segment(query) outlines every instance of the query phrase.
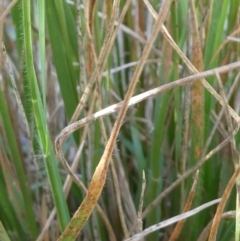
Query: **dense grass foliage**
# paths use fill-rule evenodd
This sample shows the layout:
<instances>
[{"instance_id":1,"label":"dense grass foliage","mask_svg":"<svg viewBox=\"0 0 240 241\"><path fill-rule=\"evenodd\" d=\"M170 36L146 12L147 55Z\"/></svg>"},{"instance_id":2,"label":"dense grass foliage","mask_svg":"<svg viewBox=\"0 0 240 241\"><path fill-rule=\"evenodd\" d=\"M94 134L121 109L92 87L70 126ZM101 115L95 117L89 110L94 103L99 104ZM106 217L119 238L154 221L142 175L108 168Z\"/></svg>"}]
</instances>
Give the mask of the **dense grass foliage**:
<instances>
[{"instance_id":1,"label":"dense grass foliage","mask_svg":"<svg viewBox=\"0 0 240 241\"><path fill-rule=\"evenodd\" d=\"M240 29L239 20L240 0L157 0L148 1L72 0L31 1L25 0L1 0L0 5L0 224L0 240L65 240L111 241L136 240L163 241L173 240L219 241L240 240L240 208L239 157L240 137L238 130L240 123L240 82L239 41ZM164 220L168 222L153 227Z\"/></svg>"}]
</instances>

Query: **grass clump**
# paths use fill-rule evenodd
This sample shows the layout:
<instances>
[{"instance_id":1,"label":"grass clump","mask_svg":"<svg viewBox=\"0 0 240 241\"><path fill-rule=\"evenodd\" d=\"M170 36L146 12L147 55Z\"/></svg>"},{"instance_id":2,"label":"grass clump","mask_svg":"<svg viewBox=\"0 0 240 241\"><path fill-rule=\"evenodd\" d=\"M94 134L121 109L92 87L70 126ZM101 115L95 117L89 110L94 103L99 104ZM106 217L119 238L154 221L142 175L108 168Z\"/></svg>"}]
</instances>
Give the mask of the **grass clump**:
<instances>
[{"instance_id":1,"label":"grass clump","mask_svg":"<svg viewBox=\"0 0 240 241\"><path fill-rule=\"evenodd\" d=\"M240 122L239 111L239 49L238 45L239 25L238 21L239 1L218 0L208 1L147 1L78 1L4 1L0 5L0 41L2 46L0 55L1 81L0 95L1 129L0 202L1 240L137 240L218 240L222 241L239 240L239 157L238 150L240 141L238 131Z\"/></svg>"}]
</instances>

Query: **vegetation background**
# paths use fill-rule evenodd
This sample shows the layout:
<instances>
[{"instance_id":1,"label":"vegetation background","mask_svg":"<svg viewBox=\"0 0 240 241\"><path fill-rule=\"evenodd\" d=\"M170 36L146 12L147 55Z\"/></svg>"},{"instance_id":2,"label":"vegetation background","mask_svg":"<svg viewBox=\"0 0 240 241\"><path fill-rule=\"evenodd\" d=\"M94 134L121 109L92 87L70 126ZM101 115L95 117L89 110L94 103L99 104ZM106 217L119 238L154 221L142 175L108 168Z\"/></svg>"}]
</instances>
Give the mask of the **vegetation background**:
<instances>
[{"instance_id":1,"label":"vegetation background","mask_svg":"<svg viewBox=\"0 0 240 241\"><path fill-rule=\"evenodd\" d=\"M237 131L240 123L239 58L240 0L167 0L163 1L75 0L30 1L26 0L0 0L0 114L0 220L1 240L75 240L79 230L84 226L76 240L125 240L153 225L222 197L219 207L213 205L183 221L175 219L175 223L151 233L140 240L199 240L216 240L221 241L240 240L239 213L239 184L238 175L240 135ZM107 179L92 180L85 205L79 209L100 159L104 166L101 175L107 171ZM144 92L126 113L123 124L117 114L124 104L128 104L127 95L138 95ZM67 226L76 209L80 218L73 236L67 232L58 239ZM117 136L117 142L109 140L116 148L101 160L110 134ZM80 130L80 124L66 126L88 116ZM61 155L61 150L75 175L71 174ZM121 126L120 132L113 127L117 120ZM202 72L201 76L190 79L184 78ZM133 93L126 91L136 83ZM154 28L158 33L155 42L153 36ZM154 93L148 91L160 86ZM125 99L125 103L113 106ZM54 144L57 137L56 148L54 152ZM97 111L98 115L90 116Z\"/></svg>"}]
</instances>

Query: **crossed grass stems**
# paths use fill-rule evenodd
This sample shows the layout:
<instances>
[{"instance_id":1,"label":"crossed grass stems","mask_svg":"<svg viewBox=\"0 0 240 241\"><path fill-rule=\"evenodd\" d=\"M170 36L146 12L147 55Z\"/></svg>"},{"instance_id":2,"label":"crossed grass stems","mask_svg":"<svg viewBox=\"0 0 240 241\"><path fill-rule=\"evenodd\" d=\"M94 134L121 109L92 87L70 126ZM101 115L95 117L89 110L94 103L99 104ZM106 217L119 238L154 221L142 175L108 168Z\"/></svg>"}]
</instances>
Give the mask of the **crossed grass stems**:
<instances>
[{"instance_id":1,"label":"crossed grass stems","mask_svg":"<svg viewBox=\"0 0 240 241\"><path fill-rule=\"evenodd\" d=\"M145 218L150 211L170 192L185 179L196 171L212 156L224 147L235 136L238 131L240 124L240 118L236 112L227 104L225 100L221 97L212 89L208 87L209 91L219 102L222 106L226 108L231 116L236 122L236 126L234 131L224 141L211 151L199 161L197 165L191 168L180 177L173 183L154 200L146 209L142 214L142 218ZM63 165L66 169L68 173L73 179L80 188L83 188L84 184L80 181L76 174L72 172L71 168L68 164L62 153L62 148L69 135L93 121L97 120L97 119L115 112L118 112L121 108L124 102L120 102L120 103L112 105L93 114L80 120L73 123L64 128L56 139L55 146L57 155L61 160ZM184 78L172 82L145 92L130 99L128 106L129 107L158 94L177 87L192 83L201 79L211 76L215 75L219 78L219 74L225 73L240 67L240 62L234 63L200 73ZM216 125L221 118L223 114L223 109L219 116ZM174 221L177 222L185 217L180 216L180 218ZM235 173L239 173L239 167ZM143 232L143 236L147 235ZM171 221L168 225L172 224ZM134 239L128 239L131 240L136 240ZM239 78L239 75L236 77Z\"/></svg>"},{"instance_id":2,"label":"crossed grass stems","mask_svg":"<svg viewBox=\"0 0 240 241\"><path fill-rule=\"evenodd\" d=\"M56 140L56 151L57 155L61 160L68 173L79 186L87 193L87 190L69 166L62 154L62 148L66 140L70 134L88 124L92 121L114 112L119 112L123 114L119 122L119 129L126 112L126 111L129 106L133 105L153 96L171 89L198 81L201 81L203 85L216 99L224 108L221 111L214 129L216 129L217 124L225 110L236 122L233 128L235 128L223 142L198 162L198 164L187 171L158 196L145 210L142 215L143 219L162 199L165 196L174 188L190 175L200 168L207 160L229 142L233 142L234 137L238 130L240 122L240 117L227 103L224 93L221 93L221 96L214 90L204 78L215 75L219 81L219 87L221 84L219 74L225 73L240 67L240 62L234 63L210 70L200 73L196 69L178 47L171 37L164 25L162 24L166 16L162 13L168 13L168 8L167 4L171 1L165 1L165 5L163 5L159 14L157 15L148 3L148 1L144 1L157 22L161 32L167 41L178 54L188 68L194 75L181 79L143 93L131 98L135 85L138 80L137 75L132 79L132 90L128 93L127 98L128 100L111 106L101 110L79 121L75 122L64 128ZM90 82L88 90L83 94L84 98L80 103L80 107L77 112L80 112L82 107L86 101L88 95L87 91L89 91L94 82L105 67L105 63L115 39L117 31L124 16L124 10L117 23L113 21L112 28L109 28L107 34L110 42L106 42L103 51L102 59L99 57L101 64L97 66L96 70ZM153 44L149 44L148 49L141 59L135 73L140 74L145 63ZM113 8L116 12L118 8L118 1L115 1L116 5ZM113 148L115 144L115 141L111 141L109 145ZM103 170L106 175L108 165L105 165ZM237 167L233 176L236 177L239 171ZM128 9L129 0L125 4L126 10ZM149 40L154 41L155 37L153 34ZM54 217L54 210L50 216L49 220ZM110 160L111 152L105 157ZM96 202L95 202L93 206L97 205L98 210L100 210ZM79 156L81 151L79 151L75 157ZM235 83L237 83L239 76L238 74ZM114 135L118 135L118 131L115 131ZM114 10L112 16L116 16ZM102 185L104 185L104 178L102 181ZM156 28L156 35L159 29ZM71 182L69 177L67 182ZM48 221L45 226L49 225ZM114 25L118 26L114 29ZM223 200L224 203L227 200ZM100 191L99 196L101 193L101 189Z\"/></svg>"},{"instance_id":3,"label":"crossed grass stems","mask_svg":"<svg viewBox=\"0 0 240 241\"><path fill-rule=\"evenodd\" d=\"M89 116L71 124L64 128L56 140L55 145L56 153L68 173L78 185L80 188L84 186L71 169L61 151L64 144L69 135L92 121L114 112L120 111L112 131L103 155L98 165L94 174L88 190L87 195L80 207L73 216L73 220L79 219L78 227L78 231L75 230L76 225L70 223L59 239L60 240L69 235L75 237L82 228L88 219L92 211L96 204L104 185L109 164L116 139L128 107L144 100L159 93L162 93L170 89L200 80L203 85L216 99L224 108L228 114L233 117L237 125L228 138L198 162L198 164L190 169L186 172L155 199L142 214L143 219L161 200L165 196L176 186L191 174L198 170L208 159L230 141L233 142L234 135L237 133L240 122L240 118L236 112L229 106L223 92L219 95L204 78L214 75L215 74L221 87L221 82L219 74L228 72L236 68L240 67L240 63L238 62L200 73L197 70L178 47L171 37L167 30L163 24L165 18L168 11L170 1L165 1L158 15L154 12L146 0L145 2L156 21L156 24L149 39L146 44L141 58L135 71L127 93L123 102L111 106L97 112ZM170 83L146 92L132 98L131 97L137 82L159 30L161 31L168 42L178 54L183 61L194 75ZM92 86L97 79L97 76L101 73L104 68L104 60L108 55L111 48L108 44L113 44L119 26L119 22L114 33L113 24L109 29L98 60L96 66L101 66L94 71L87 87L84 92L79 105L72 120L76 118L84 105L87 99L88 94ZM217 227L219 223L219 219L214 223L210 235L212 241L216 235ZM240 169L236 167L232 182L228 185L233 185ZM224 207L226 198L221 201L219 206ZM122 10L122 14L119 19L123 19L124 13ZM135 237L137 240L141 238L141 233L140 236ZM130 237L125 232L125 238ZM226 191L229 193L232 187ZM135 240L133 236L130 240ZM143 236L147 234L143 232ZM117 8L117 3L114 9Z\"/></svg>"},{"instance_id":4,"label":"crossed grass stems","mask_svg":"<svg viewBox=\"0 0 240 241\"><path fill-rule=\"evenodd\" d=\"M156 27L155 36L153 34L147 44L148 48L144 49L142 57L135 72L136 74L133 78L129 89L131 90L127 93L124 101L106 108L78 121L71 124L62 130L55 143L56 153L62 162L63 165L69 174L78 185L79 187L83 188L83 185L76 175L71 169L64 157L61 150L66 140L70 134L88 124L92 121L114 112L120 111L118 122L117 129L112 131L113 139L110 139L106 148L107 152L103 159L100 163L95 172L91 183L87 195L91 195L92 191L91 189L94 189L93 193L98 192L92 204L92 209L93 209L101 192L103 186L105 182L105 179L111 154L114 147L116 138L127 109L130 106L140 102L157 94L162 93L170 89L197 81L201 81L203 85L217 100L235 120L237 124L237 127L233 133L223 142L202 159L196 166L191 168L171 185L159 196L153 201L143 213L142 218L143 218L159 203L162 198L170 192L173 188L179 184L186 178L200 168L200 166L204 163L214 154L218 151L232 139L237 132L240 121L240 119L236 112L229 106L224 98L224 95L220 96L216 92L208 83L204 78L215 75L219 81L219 74L228 72L236 68L240 67L240 63L238 62L200 73L196 69L178 47L171 37L164 25L162 23L165 17L163 11L167 12L167 5L163 6L158 18L156 13L147 5L154 18L159 22L155 26L161 26L161 31L170 44L177 52L187 66L194 75L189 77L178 80L154 89L143 93L135 97L131 98L133 91L144 64L147 58L154 40L158 31L158 27ZM80 112L86 101L88 93L96 78L97 74L102 73L101 69L97 69L93 74L89 84L80 102L80 106L77 112ZM96 188L100 190L95 190L95 185L100 181L101 185ZM108 33L109 37L112 35L113 27ZM85 222L88 218L91 212L86 214L86 218ZM100 179L98 175L102 176L103 174L104 177ZM240 171L236 169L235 175ZM117 32L117 27L115 30L115 37ZM70 230L74 227L69 226ZM109 147L112 150L108 152ZM91 200L94 195L87 201ZM59 240L65 235L64 233ZM109 55L107 54L103 58ZM73 116L76 118L77 115Z\"/></svg>"}]
</instances>

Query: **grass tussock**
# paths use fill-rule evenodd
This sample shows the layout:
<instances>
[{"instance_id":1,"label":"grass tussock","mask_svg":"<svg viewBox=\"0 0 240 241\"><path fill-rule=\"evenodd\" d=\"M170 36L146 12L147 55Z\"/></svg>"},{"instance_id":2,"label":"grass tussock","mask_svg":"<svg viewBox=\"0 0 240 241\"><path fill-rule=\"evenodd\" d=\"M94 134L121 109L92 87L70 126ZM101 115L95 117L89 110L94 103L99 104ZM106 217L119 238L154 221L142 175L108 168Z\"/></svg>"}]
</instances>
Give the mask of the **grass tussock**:
<instances>
[{"instance_id":1,"label":"grass tussock","mask_svg":"<svg viewBox=\"0 0 240 241\"><path fill-rule=\"evenodd\" d=\"M239 0L196 1L192 0L138 1L103 0L95 1L43 1L5 1L0 2L0 114L0 239L4 241L11 240L59 240L67 241L76 240L95 241L166 240L227 241L240 239L239 155L240 137L238 131L240 123L239 60Z\"/></svg>"}]
</instances>

